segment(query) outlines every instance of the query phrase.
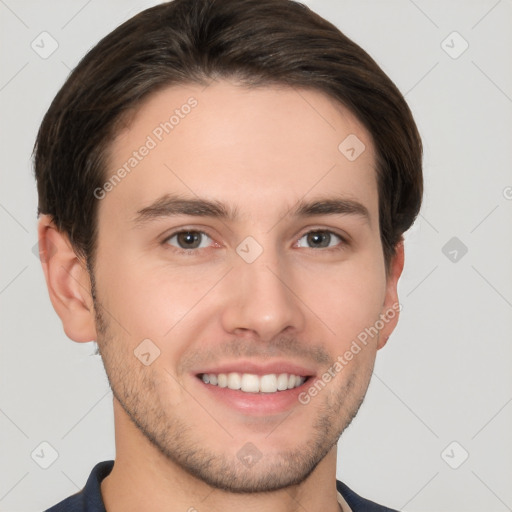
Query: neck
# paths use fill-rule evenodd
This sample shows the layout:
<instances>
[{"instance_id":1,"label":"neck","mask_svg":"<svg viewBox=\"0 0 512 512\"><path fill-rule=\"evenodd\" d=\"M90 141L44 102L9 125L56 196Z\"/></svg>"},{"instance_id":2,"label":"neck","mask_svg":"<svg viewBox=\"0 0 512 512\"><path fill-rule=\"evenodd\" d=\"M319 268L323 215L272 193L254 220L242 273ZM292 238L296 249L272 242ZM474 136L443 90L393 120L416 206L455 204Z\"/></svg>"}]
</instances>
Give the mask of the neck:
<instances>
[{"instance_id":1,"label":"neck","mask_svg":"<svg viewBox=\"0 0 512 512\"><path fill-rule=\"evenodd\" d=\"M336 446L334 446L304 482L272 492L244 494L237 494L213 488L204 482L191 475L161 453L139 430L126 415L117 401L114 399L116 458L112 472L101 482L101 493L107 512L133 512L143 510L154 512L195 512L203 510L214 512L221 512L272 510L276 512L291 512L308 510L308 512L339 512L336 493Z\"/></svg>"}]
</instances>

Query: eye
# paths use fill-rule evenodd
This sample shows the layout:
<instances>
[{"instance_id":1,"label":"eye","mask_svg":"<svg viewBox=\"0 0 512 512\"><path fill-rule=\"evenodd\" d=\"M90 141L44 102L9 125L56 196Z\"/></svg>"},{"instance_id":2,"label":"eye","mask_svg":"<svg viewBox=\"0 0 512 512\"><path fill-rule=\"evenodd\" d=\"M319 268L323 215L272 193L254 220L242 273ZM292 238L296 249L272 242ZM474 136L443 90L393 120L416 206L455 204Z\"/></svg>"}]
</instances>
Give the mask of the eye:
<instances>
[{"instance_id":1,"label":"eye","mask_svg":"<svg viewBox=\"0 0 512 512\"><path fill-rule=\"evenodd\" d=\"M316 231L311 231L303 235L299 240L297 244L298 247L318 248L322 249L337 246L344 241L342 237L330 231L324 230L314 230Z\"/></svg>"},{"instance_id":2,"label":"eye","mask_svg":"<svg viewBox=\"0 0 512 512\"><path fill-rule=\"evenodd\" d=\"M176 233L167 238L164 242L179 249L187 250L207 248L211 245L212 239L205 233L200 231L187 230Z\"/></svg>"}]
</instances>

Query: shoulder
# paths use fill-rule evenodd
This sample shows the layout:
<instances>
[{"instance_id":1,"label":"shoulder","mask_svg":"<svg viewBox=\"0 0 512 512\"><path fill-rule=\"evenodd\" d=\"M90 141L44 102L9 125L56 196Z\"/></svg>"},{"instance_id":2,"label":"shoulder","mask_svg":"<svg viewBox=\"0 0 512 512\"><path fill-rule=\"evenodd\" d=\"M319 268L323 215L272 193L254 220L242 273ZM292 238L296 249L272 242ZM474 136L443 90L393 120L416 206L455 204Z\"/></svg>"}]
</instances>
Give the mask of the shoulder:
<instances>
[{"instance_id":1,"label":"shoulder","mask_svg":"<svg viewBox=\"0 0 512 512\"><path fill-rule=\"evenodd\" d=\"M396 510L385 507L363 498L358 495L347 486L343 483L337 480L336 485L338 490L352 510L352 512L397 512Z\"/></svg>"},{"instance_id":2,"label":"shoulder","mask_svg":"<svg viewBox=\"0 0 512 512\"><path fill-rule=\"evenodd\" d=\"M44 512L105 512L105 508L101 496L101 481L111 472L114 462L110 460L96 464L90 474L85 486L82 490L58 503Z\"/></svg>"}]
</instances>

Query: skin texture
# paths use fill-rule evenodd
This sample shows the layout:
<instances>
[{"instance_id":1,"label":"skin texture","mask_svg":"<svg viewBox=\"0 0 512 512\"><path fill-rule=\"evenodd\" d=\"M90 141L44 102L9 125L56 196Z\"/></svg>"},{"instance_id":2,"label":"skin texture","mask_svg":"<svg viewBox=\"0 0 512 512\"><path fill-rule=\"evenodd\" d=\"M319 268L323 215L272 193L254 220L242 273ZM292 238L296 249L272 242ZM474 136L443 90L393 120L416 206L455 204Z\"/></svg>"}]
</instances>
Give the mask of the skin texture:
<instances>
[{"instance_id":1,"label":"skin texture","mask_svg":"<svg viewBox=\"0 0 512 512\"><path fill-rule=\"evenodd\" d=\"M399 319L396 313L306 406L295 400L291 406L269 413L246 412L214 397L195 374L202 369L220 364L289 362L305 368L318 379L348 350L357 336L398 303L396 285L403 267L403 248L400 243L386 278L378 221L378 198L373 143L367 131L348 110L317 91L270 87L252 89L222 80L203 87L192 85L167 88L147 98L112 144L106 181L152 136L157 145L100 200L98 246L93 282L65 236L56 230L47 215L38 223L42 250L53 251L49 259L42 258L51 299L67 335L78 343L96 339L113 392L117 456L113 472L102 482L102 495L109 512L143 510L216 510L336 511L336 442L357 411L367 390L377 350L383 346ZM234 219L194 215L161 216L136 225L137 213L166 194L220 202L238 214ZM353 214L293 215L299 201L319 201L342 197L357 201L367 209L369 218ZM154 130L192 97L198 102L170 131L157 140ZM351 162L337 148L350 133L356 135L367 148ZM207 234L198 249L180 249L175 232L186 229ZM133 353L145 338L157 347L161 354L149 365L144 365ZM251 264L244 260L236 249L250 235L263 251ZM262 457L248 468L237 455L250 441ZM311 246L310 231L332 232L329 247Z\"/></svg>"}]
</instances>

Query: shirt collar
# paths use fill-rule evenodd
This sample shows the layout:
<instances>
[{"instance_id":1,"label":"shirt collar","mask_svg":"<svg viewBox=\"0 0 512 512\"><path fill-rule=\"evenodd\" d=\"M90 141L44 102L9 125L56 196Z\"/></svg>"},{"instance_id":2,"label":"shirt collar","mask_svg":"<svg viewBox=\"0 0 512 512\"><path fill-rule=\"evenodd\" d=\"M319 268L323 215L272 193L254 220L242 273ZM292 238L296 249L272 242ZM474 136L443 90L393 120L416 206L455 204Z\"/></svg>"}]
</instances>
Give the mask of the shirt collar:
<instances>
[{"instance_id":1,"label":"shirt collar","mask_svg":"<svg viewBox=\"0 0 512 512\"><path fill-rule=\"evenodd\" d=\"M352 510L348 504L339 491L337 491L337 499L339 506L340 504L341 510L343 512L352 512Z\"/></svg>"}]
</instances>

